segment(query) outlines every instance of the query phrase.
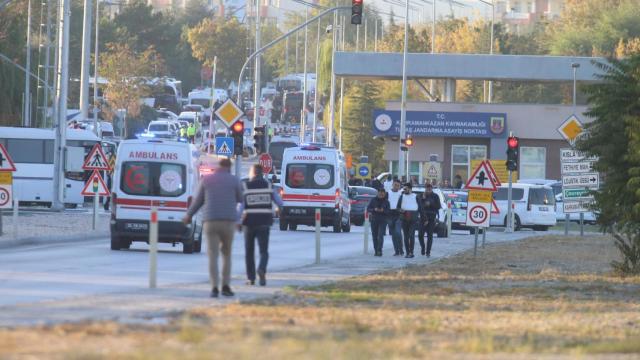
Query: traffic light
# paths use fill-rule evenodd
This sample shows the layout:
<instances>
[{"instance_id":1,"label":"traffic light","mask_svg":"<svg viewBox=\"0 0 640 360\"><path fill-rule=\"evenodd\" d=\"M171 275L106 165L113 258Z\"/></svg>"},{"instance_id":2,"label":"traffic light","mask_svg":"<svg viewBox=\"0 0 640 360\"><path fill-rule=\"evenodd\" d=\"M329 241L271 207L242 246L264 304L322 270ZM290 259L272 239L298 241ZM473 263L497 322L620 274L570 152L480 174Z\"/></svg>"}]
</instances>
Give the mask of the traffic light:
<instances>
[{"instance_id":1,"label":"traffic light","mask_svg":"<svg viewBox=\"0 0 640 360\"><path fill-rule=\"evenodd\" d=\"M507 157L506 166L509 171L515 171L518 169L519 149L519 138L514 136L510 136L507 140L507 147L508 145L507 153Z\"/></svg>"},{"instance_id":2,"label":"traffic light","mask_svg":"<svg viewBox=\"0 0 640 360\"><path fill-rule=\"evenodd\" d=\"M351 20L351 24L358 25L362 23L363 1L364 0L352 0L352 9Z\"/></svg>"},{"instance_id":3,"label":"traffic light","mask_svg":"<svg viewBox=\"0 0 640 360\"><path fill-rule=\"evenodd\" d=\"M242 120L238 120L232 124L231 128L232 132L232 136L234 140L234 155L243 155L243 145L244 127L244 123Z\"/></svg>"},{"instance_id":4,"label":"traffic light","mask_svg":"<svg viewBox=\"0 0 640 360\"><path fill-rule=\"evenodd\" d=\"M411 135L407 135L407 137L406 138L401 140L401 145L402 143L401 150L403 151L407 151L414 145L414 141Z\"/></svg>"},{"instance_id":5,"label":"traffic light","mask_svg":"<svg viewBox=\"0 0 640 360\"><path fill-rule=\"evenodd\" d=\"M264 130L265 132L264 126L260 126L262 127L258 127L254 128L254 140L255 144L256 152L260 154L266 152L264 141L265 139Z\"/></svg>"}]
</instances>

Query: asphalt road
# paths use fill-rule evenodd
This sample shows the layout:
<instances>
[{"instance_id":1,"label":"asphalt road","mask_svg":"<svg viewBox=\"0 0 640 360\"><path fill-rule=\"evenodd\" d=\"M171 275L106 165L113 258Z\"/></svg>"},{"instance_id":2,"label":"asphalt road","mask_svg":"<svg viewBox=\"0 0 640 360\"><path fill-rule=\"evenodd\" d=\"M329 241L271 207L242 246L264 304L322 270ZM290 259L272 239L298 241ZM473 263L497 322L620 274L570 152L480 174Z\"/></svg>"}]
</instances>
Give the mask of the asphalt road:
<instances>
[{"instance_id":1,"label":"asphalt road","mask_svg":"<svg viewBox=\"0 0 640 360\"><path fill-rule=\"evenodd\" d=\"M202 254L183 254L181 245L160 244L158 259L158 290L148 290L149 262L148 246L144 243L134 243L130 250L111 251L108 238L90 241L4 249L0 254L0 326L82 320L96 318L120 319L146 313L159 314L209 304L208 259L204 248ZM236 300L267 295L289 285L311 284L411 264L419 264L456 253L473 247L473 236L463 232L446 239L435 239L431 260L421 255L411 260L393 256L391 237L385 236L384 257L374 259L370 241L368 255L363 255L363 227L352 227L352 233L333 233L326 227L321 234L321 265L315 267L315 242L313 228L301 226L296 232L280 232L275 224L272 228L267 288L245 286L244 241L241 234L236 234L233 246L233 273L232 287L237 290ZM513 240L535 235L531 230L512 234L488 232L488 242ZM418 243L415 251L419 253Z\"/></svg>"}]
</instances>

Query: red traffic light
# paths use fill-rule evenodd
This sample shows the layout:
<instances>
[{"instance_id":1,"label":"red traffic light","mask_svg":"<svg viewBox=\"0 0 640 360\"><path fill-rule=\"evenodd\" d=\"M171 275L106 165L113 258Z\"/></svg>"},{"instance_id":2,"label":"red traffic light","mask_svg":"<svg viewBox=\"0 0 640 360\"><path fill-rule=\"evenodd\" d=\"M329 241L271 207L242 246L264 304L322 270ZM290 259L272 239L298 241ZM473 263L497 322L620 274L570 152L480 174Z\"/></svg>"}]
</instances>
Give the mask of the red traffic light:
<instances>
[{"instance_id":1,"label":"red traffic light","mask_svg":"<svg viewBox=\"0 0 640 360\"><path fill-rule=\"evenodd\" d=\"M363 1L364 0L352 0L352 5L362 5Z\"/></svg>"},{"instance_id":2,"label":"red traffic light","mask_svg":"<svg viewBox=\"0 0 640 360\"><path fill-rule=\"evenodd\" d=\"M239 134L244 133L244 123L241 121L236 121L232 126L231 128L233 133Z\"/></svg>"},{"instance_id":3,"label":"red traffic light","mask_svg":"<svg viewBox=\"0 0 640 360\"><path fill-rule=\"evenodd\" d=\"M519 139L518 138L514 136L510 136L507 141L507 144L510 149L514 149L518 147L519 143Z\"/></svg>"}]
</instances>

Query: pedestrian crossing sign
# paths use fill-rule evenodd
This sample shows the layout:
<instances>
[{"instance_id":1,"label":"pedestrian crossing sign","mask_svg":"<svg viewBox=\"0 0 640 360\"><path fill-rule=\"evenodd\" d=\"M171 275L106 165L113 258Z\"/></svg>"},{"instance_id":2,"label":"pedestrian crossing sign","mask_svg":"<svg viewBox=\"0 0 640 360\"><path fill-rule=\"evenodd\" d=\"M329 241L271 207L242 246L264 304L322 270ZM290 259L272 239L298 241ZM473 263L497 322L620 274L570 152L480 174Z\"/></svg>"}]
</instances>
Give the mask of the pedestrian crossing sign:
<instances>
[{"instance_id":1,"label":"pedestrian crossing sign","mask_svg":"<svg viewBox=\"0 0 640 360\"><path fill-rule=\"evenodd\" d=\"M231 137L216 137L216 141L215 146L217 155L229 156L233 155L234 145L234 139Z\"/></svg>"},{"instance_id":2,"label":"pedestrian crossing sign","mask_svg":"<svg viewBox=\"0 0 640 360\"><path fill-rule=\"evenodd\" d=\"M83 170L93 170L108 171L111 169L109 163L100 143L96 143L87 157L85 158L85 162L83 166Z\"/></svg>"}]
</instances>

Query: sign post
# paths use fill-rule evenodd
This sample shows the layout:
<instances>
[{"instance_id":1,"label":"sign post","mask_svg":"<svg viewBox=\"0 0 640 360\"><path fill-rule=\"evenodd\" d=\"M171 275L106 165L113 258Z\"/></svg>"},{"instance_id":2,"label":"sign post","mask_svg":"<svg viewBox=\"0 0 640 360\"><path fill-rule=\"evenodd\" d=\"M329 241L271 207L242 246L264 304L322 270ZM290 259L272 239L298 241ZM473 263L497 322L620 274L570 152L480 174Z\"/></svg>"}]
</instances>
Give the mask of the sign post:
<instances>
[{"instance_id":1,"label":"sign post","mask_svg":"<svg viewBox=\"0 0 640 360\"><path fill-rule=\"evenodd\" d=\"M492 193L497 191L497 185L500 184L497 176L489 162L482 161L474 170L465 187L469 190L468 196L466 225L475 227L474 244L474 257L477 253L478 235L481 227L483 230L483 248L486 238L486 230L490 225L490 220L492 211L493 197Z\"/></svg>"},{"instance_id":2,"label":"sign post","mask_svg":"<svg viewBox=\"0 0 640 360\"><path fill-rule=\"evenodd\" d=\"M4 145L0 143L0 237L3 233L2 214L1 209L7 209L12 207L12 174L16 169L15 165Z\"/></svg>"},{"instance_id":3,"label":"sign post","mask_svg":"<svg viewBox=\"0 0 640 360\"><path fill-rule=\"evenodd\" d=\"M230 129L232 125L244 115L244 113L237 104L230 99L228 99L215 111L215 115ZM240 175L242 155L236 155L235 158L236 161L235 166L235 175L238 176ZM238 89L240 89L241 84L238 84ZM233 154L233 147L231 147L232 152L230 156ZM238 94L240 94L240 90L238 90ZM215 152L218 152L217 148ZM240 96L237 97L240 99Z\"/></svg>"},{"instance_id":4,"label":"sign post","mask_svg":"<svg viewBox=\"0 0 640 360\"><path fill-rule=\"evenodd\" d=\"M316 208L315 211L315 263L318 264L320 263L320 239L321 217L321 213L319 208Z\"/></svg>"},{"instance_id":5,"label":"sign post","mask_svg":"<svg viewBox=\"0 0 640 360\"><path fill-rule=\"evenodd\" d=\"M157 285L157 262L158 240L158 209L156 204L152 202L150 218L149 235L149 241L150 248L149 250L150 260L149 267L150 265L149 278L149 288L154 289Z\"/></svg>"},{"instance_id":6,"label":"sign post","mask_svg":"<svg viewBox=\"0 0 640 360\"><path fill-rule=\"evenodd\" d=\"M565 214L565 235L569 234L570 213L579 213L580 235L584 236L584 212L590 211L594 198L590 191L599 190L599 173L593 170L594 162L599 159L587 156L583 152L570 148L560 150L561 169L562 177L562 189L563 211Z\"/></svg>"},{"instance_id":7,"label":"sign post","mask_svg":"<svg viewBox=\"0 0 640 360\"><path fill-rule=\"evenodd\" d=\"M364 228L363 226L364 232L364 237L363 252L365 255L368 254L368 234L370 225L369 220L369 214L367 210L365 210L364 217ZM375 239L373 239L374 241L374 247L375 245Z\"/></svg>"},{"instance_id":8,"label":"sign post","mask_svg":"<svg viewBox=\"0 0 640 360\"><path fill-rule=\"evenodd\" d=\"M98 141L94 146L85 161L82 168L87 171L93 170L93 173L87 182L81 194L87 196L93 195L93 212L92 229L95 231L96 227L98 210L99 196L109 196L109 190L98 171L110 171L111 169L109 160L105 154L100 143Z\"/></svg>"}]
</instances>

